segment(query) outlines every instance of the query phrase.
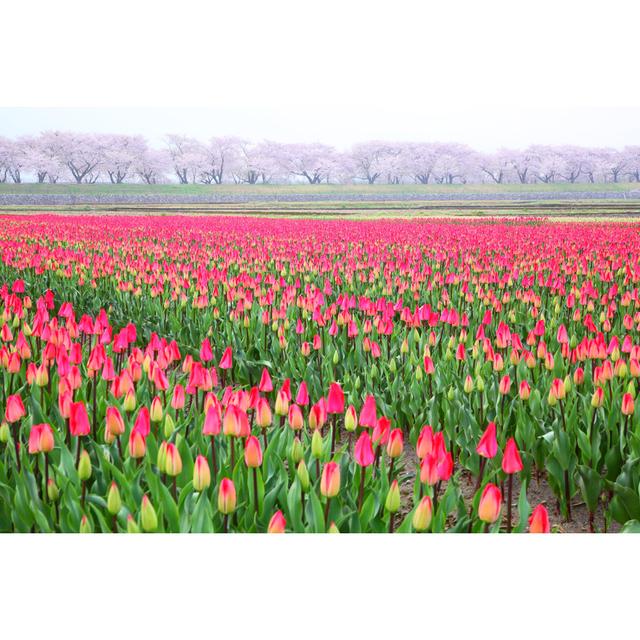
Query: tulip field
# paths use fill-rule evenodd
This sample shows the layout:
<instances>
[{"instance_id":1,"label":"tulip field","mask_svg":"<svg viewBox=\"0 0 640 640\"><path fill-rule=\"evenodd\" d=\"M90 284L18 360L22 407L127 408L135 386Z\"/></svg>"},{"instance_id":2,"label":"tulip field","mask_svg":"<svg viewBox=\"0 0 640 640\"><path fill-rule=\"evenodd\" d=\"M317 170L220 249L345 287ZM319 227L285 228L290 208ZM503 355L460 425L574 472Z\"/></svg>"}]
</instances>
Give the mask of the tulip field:
<instances>
[{"instance_id":1,"label":"tulip field","mask_svg":"<svg viewBox=\"0 0 640 640\"><path fill-rule=\"evenodd\" d=\"M505 533L640 531L640 426L634 411L640 368L640 224L633 222L560 222L539 218L347 220L242 217L36 215L0 216L0 532L403 533Z\"/></svg>"}]
</instances>

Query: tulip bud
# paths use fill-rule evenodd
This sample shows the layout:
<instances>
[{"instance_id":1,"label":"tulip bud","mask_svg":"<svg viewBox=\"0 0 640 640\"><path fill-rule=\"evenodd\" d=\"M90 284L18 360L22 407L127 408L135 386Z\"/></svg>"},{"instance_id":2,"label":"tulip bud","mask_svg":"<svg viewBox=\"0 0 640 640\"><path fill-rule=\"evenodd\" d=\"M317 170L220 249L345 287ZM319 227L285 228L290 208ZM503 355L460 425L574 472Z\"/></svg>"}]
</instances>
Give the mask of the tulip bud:
<instances>
[{"instance_id":1,"label":"tulip bud","mask_svg":"<svg viewBox=\"0 0 640 640\"><path fill-rule=\"evenodd\" d=\"M531 391L530 385L526 380L522 380L519 386L519 395L522 401L528 401L530 397Z\"/></svg>"},{"instance_id":2,"label":"tulip bud","mask_svg":"<svg viewBox=\"0 0 640 640\"><path fill-rule=\"evenodd\" d=\"M326 463L323 469L322 474L320 487L322 495L328 498L333 498L339 493L340 487L340 468L336 462L333 461Z\"/></svg>"},{"instance_id":3,"label":"tulip bud","mask_svg":"<svg viewBox=\"0 0 640 640\"><path fill-rule=\"evenodd\" d=\"M141 519L142 529L146 532L152 532L156 530L158 525L158 521L156 512L147 495L145 494L142 499L141 510Z\"/></svg>"},{"instance_id":4,"label":"tulip bud","mask_svg":"<svg viewBox=\"0 0 640 640\"><path fill-rule=\"evenodd\" d=\"M194 463L193 478L193 487L195 491L201 492L205 490L210 486L211 480L211 472L207 461L205 457L201 455L198 455Z\"/></svg>"},{"instance_id":5,"label":"tulip bud","mask_svg":"<svg viewBox=\"0 0 640 640\"><path fill-rule=\"evenodd\" d=\"M476 386L477 390L481 393L484 392L485 386L485 384L483 379L479 374L476 378Z\"/></svg>"},{"instance_id":6,"label":"tulip bud","mask_svg":"<svg viewBox=\"0 0 640 640\"><path fill-rule=\"evenodd\" d=\"M244 455L246 466L250 468L258 468L262 463L262 453L259 441L255 436L250 436L246 439Z\"/></svg>"},{"instance_id":7,"label":"tulip bud","mask_svg":"<svg viewBox=\"0 0 640 640\"><path fill-rule=\"evenodd\" d=\"M259 398L256 407L256 411L255 416L256 424L263 429L270 426L273 421L271 414L271 408L269 405L269 401L265 398Z\"/></svg>"},{"instance_id":8,"label":"tulip bud","mask_svg":"<svg viewBox=\"0 0 640 640\"><path fill-rule=\"evenodd\" d=\"M108 491L107 498L107 508L108 512L112 515L116 515L120 511L122 504L121 497L117 486L115 482L112 482Z\"/></svg>"},{"instance_id":9,"label":"tulip bud","mask_svg":"<svg viewBox=\"0 0 640 640\"><path fill-rule=\"evenodd\" d=\"M482 494L478 508L478 517L484 522L490 524L496 522L500 514L502 500L502 496L500 490L496 485L490 483L485 486Z\"/></svg>"},{"instance_id":10,"label":"tulip bud","mask_svg":"<svg viewBox=\"0 0 640 640\"><path fill-rule=\"evenodd\" d=\"M288 419L289 425L294 431L302 429L304 425L304 420L302 412L299 406L295 404L291 404L289 408L288 415Z\"/></svg>"},{"instance_id":11,"label":"tulip bud","mask_svg":"<svg viewBox=\"0 0 640 640\"><path fill-rule=\"evenodd\" d=\"M302 445L300 439L296 436L293 441L291 446L290 455L292 460L294 464L298 464L302 460L304 453Z\"/></svg>"},{"instance_id":12,"label":"tulip bud","mask_svg":"<svg viewBox=\"0 0 640 640\"><path fill-rule=\"evenodd\" d=\"M464 386L463 388L465 393L468 394L472 393L474 386L473 380L471 376L467 375L465 379Z\"/></svg>"},{"instance_id":13,"label":"tulip bud","mask_svg":"<svg viewBox=\"0 0 640 640\"><path fill-rule=\"evenodd\" d=\"M286 521L281 511L279 510L271 517L268 527L268 533L285 533Z\"/></svg>"},{"instance_id":14,"label":"tulip bud","mask_svg":"<svg viewBox=\"0 0 640 640\"><path fill-rule=\"evenodd\" d=\"M36 368L35 383L38 387L43 387L47 385L49 381L49 376L47 366L43 363Z\"/></svg>"},{"instance_id":15,"label":"tulip bud","mask_svg":"<svg viewBox=\"0 0 640 640\"><path fill-rule=\"evenodd\" d=\"M323 454L324 446L324 442L321 434L319 429L313 431L311 446L311 450L313 458L321 458Z\"/></svg>"},{"instance_id":16,"label":"tulip bud","mask_svg":"<svg viewBox=\"0 0 640 640\"><path fill-rule=\"evenodd\" d=\"M124 423L121 415L117 407L107 407L106 412L106 425L108 430L113 437L118 436L125 432L125 428Z\"/></svg>"},{"instance_id":17,"label":"tulip bud","mask_svg":"<svg viewBox=\"0 0 640 640\"><path fill-rule=\"evenodd\" d=\"M548 513L544 505L540 504L534 509L529 518L529 533L550 533L550 526Z\"/></svg>"},{"instance_id":18,"label":"tulip bud","mask_svg":"<svg viewBox=\"0 0 640 640\"><path fill-rule=\"evenodd\" d=\"M389 439L387 443L387 455L391 458L396 458L402 455L403 447L403 434L401 429L397 428L392 430L389 436Z\"/></svg>"},{"instance_id":19,"label":"tulip bud","mask_svg":"<svg viewBox=\"0 0 640 640\"><path fill-rule=\"evenodd\" d=\"M350 405L347 409L345 415L344 422L345 430L348 432L353 432L356 430L358 423L358 418L357 413L354 406Z\"/></svg>"},{"instance_id":20,"label":"tulip bud","mask_svg":"<svg viewBox=\"0 0 640 640\"><path fill-rule=\"evenodd\" d=\"M56 484L54 478L49 478L47 484L47 496L50 502L54 502L58 499L59 495L59 489Z\"/></svg>"},{"instance_id":21,"label":"tulip bud","mask_svg":"<svg viewBox=\"0 0 640 640\"><path fill-rule=\"evenodd\" d=\"M276 397L275 407L275 411L276 415L281 416L286 416L288 412L288 408L289 402L287 396L283 390L279 390Z\"/></svg>"},{"instance_id":22,"label":"tulip bud","mask_svg":"<svg viewBox=\"0 0 640 640\"><path fill-rule=\"evenodd\" d=\"M182 470L182 461L178 449L174 443L169 443L166 445L164 470L169 476L174 477L178 476Z\"/></svg>"},{"instance_id":23,"label":"tulip bud","mask_svg":"<svg viewBox=\"0 0 640 640\"><path fill-rule=\"evenodd\" d=\"M3 421L0 425L0 443L4 444L8 442L10 438L10 430L9 426L7 422Z\"/></svg>"},{"instance_id":24,"label":"tulip bud","mask_svg":"<svg viewBox=\"0 0 640 640\"><path fill-rule=\"evenodd\" d=\"M92 469L90 457L87 451L83 449L81 453L77 469L79 478L82 481L86 481L91 477Z\"/></svg>"},{"instance_id":25,"label":"tulip bud","mask_svg":"<svg viewBox=\"0 0 640 640\"><path fill-rule=\"evenodd\" d=\"M134 427L130 433L129 442L129 455L133 458L139 458L144 457L146 450L146 442L144 437L140 431Z\"/></svg>"},{"instance_id":26,"label":"tulip bud","mask_svg":"<svg viewBox=\"0 0 640 640\"><path fill-rule=\"evenodd\" d=\"M223 478L220 484L218 495L218 509L222 514L227 515L233 512L236 506L236 493L233 481L227 478Z\"/></svg>"},{"instance_id":27,"label":"tulip bud","mask_svg":"<svg viewBox=\"0 0 640 640\"><path fill-rule=\"evenodd\" d=\"M393 513L397 512L400 506L401 498L397 479L391 483L386 499L385 504L385 508L388 512Z\"/></svg>"},{"instance_id":28,"label":"tulip bud","mask_svg":"<svg viewBox=\"0 0 640 640\"><path fill-rule=\"evenodd\" d=\"M298 464L296 473L302 489L305 492L309 491L310 481L309 473L303 458Z\"/></svg>"},{"instance_id":29,"label":"tulip bud","mask_svg":"<svg viewBox=\"0 0 640 640\"><path fill-rule=\"evenodd\" d=\"M594 392L592 396L591 403L592 408L599 408L603 406L604 400L604 391L602 387L597 387Z\"/></svg>"},{"instance_id":30,"label":"tulip bud","mask_svg":"<svg viewBox=\"0 0 640 640\"><path fill-rule=\"evenodd\" d=\"M511 386L511 380L509 375L505 375L500 381L499 386L499 393L502 395L506 395L509 393Z\"/></svg>"},{"instance_id":31,"label":"tulip bud","mask_svg":"<svg viewBox=\"0 0 640 640\"><path fill-rule=\"evenodd\" d=\"M165 438L168 439L171 437L174 431L175 424L173 419L168 412L165 417L163 433Z\"/></svg>"},{"instance_id":32,"label":"tulip bud","mask_svg":"<svg viewBox=\"0 0 640 640\"><path fill-rule=\"evenodd\" d=\"M79 527L79 532L83 534L92 533L93 529L90 521L86 515L83 515L81 518L80 529Z\"/></svg>"},{"instance_id":33,"label":"tulip bud","mask_svg":"<svg viewBox=\"0 0 640 640\"><path fill-rule=\"evenodd\" d=\"M432 518L432 499L428 496L424 496L419 503L414 512L412 523L413 528L417 531L424 531L429 528Z\"/></svg>"},{"instance_id":34,"label":"tulip bud","mask_svg":"<svg viewBox=\"0 0 640 640\"><path fill-rule=\"evenodd\" d=\"M126 412L130 413L134 411L136 407L136 397L133 389L129 389L126 394L123 402L123 406Z\"/></svg>"},{"instance_id":35,"label":"tulip bud","mask_svg":"<svg viewBox=\"0 0 640 640\"><path fill-rule=\"evenodd\" d=\"M517 473L523 469L522 461L514 438L510 437L506 444L502 462L502 470L507 474Z\"/></svg>"},{"instance_id":36,"label":"tulip bud","mask_svg":"<svg viewBox=\"0 0 640 640\"><path fill-rule=\"evenodd\" d=\"M138 525L131 514L128 514L127 519L127 533L134 534L140 533L140 529L139 529Z\"/></svg>"},{"instance_id":37,"label":"tulip bud","mask_svg":"<svg viewBox=\"0 0 640 640\"><path fill-rule=\"evenodd\" d=\"M629 393L625 393L623 396L622 401L621 411L624 416L629 416L634 414L634 400L633 396Z\"/></svg>"},{"instance_id":38,"label":"tulip bud","mask_svg":"<svg viewBox=\"0 0 640 640\"><path fill-rule=\"evenodd\" d=\"M335 523L335 522L332 521L327 531L327 533L333 533L331 534L339 533L341 533L340 532Z\"/></svg>"},{"instance_id":39,"label":"tulip bud","mask_svg":"<svg viewBox=\"0 0 640 640\"><path fill-rule=\"evenodd\" d=\"M149 411L151 422L156 423L161 422L163 415L163 409L162 404L159 397L155 396L151 402L150 413Z\"/></svg>"}]
</instances>

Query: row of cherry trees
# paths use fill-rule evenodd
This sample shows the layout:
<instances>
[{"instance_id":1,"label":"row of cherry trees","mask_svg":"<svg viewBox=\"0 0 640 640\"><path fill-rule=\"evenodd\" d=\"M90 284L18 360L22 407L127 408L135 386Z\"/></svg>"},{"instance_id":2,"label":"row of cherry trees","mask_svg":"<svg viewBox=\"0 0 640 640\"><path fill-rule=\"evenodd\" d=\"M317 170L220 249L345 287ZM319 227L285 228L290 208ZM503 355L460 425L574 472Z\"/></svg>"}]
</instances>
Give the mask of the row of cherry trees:
<instances>
[{"instance_id":1,"label":"row of cherry trees","mask_svg":"<svg viewBox=\"0 0 640 640\"><path fill-rule=\"evenodd\" d=\"M78 183L111 182L115 184L126 182L162 183L177 179L182 184L260 183L307 182L311 184L360 182L367 183L417 183L421 184L490 183L618 182L623 181L640 182L640 146L628 146L623 149L533 145L525 149L503 149L491 154L480 153L464 144L369 141L356 144L345 152L320 143L280 143L269 141L254 143L235 137L214 137L205 142L187 136L168 135L164 149L152 148L142 136L47 131L38 136L11 139L0 137L0 182L21 182L29 180L52 183L74 181Z\"/></svg>"}]
</instances>

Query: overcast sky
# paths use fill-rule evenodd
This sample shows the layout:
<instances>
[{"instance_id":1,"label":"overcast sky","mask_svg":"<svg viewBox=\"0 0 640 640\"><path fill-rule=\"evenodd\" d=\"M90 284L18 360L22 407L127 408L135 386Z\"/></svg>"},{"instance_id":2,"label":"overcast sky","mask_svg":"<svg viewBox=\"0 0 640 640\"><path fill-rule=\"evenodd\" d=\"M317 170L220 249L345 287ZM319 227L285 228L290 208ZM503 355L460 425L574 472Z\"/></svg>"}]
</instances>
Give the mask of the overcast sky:
<instances>
[{"instance_id":1,"label":"overcast sky","mask_svg":"<svg viewBox=\"0 0 640 640\"><path fill-rule=\"evenodd\" d=\"M322 141L342 147L364 138L461 141L483 150L534 143L616 146L640 143L640 82L638 78L637 28L640 23L640 4L637 0L579 1L538 0L534 3L493 0L420 1L326 0L319 4L287 0L245 0L241 3L186 0L166 10L159 2L111 0L108 10L92 16L83 0L64 0L9 4L3 10L4 25L30 22L28 43L21 29L5 29L1 46L5 48L0 97L0 135L16 136L53 128L142 134L158 144L165 133L185 133L203 138L226 134L283 141Z\"/></svg>"}]
</instances>

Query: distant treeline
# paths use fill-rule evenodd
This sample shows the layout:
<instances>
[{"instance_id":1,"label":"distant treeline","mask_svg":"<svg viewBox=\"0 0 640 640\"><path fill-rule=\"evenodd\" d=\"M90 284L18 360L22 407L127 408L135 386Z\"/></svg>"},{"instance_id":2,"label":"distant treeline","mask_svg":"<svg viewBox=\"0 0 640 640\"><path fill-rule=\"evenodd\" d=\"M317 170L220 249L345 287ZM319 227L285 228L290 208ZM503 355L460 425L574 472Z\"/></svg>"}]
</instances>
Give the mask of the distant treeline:
<instances>
[{"instance_id":1,"label":"distant treeline","mask_svg":"<svg viewBox=\"0 0 640 640\"><path fill-rule=\"evenodd\" d=\"M620 149L571 146L533 145L525 149L503 149L491 154L481 153L466 145L457 143L368 141L355 144L346 151L319 143L279 143L271 141L252 142L233 136L212 137L207 142L180 135L167 135L164 148L153 148L143 136L48 131L36 136L27 136L15 139L0 137L0 182L41 182L111 183L136 182L151 184L168 182L214 184L230 183L269 184L300 182L313 184L330 183L444 184L503 183L595 183L640 182L640 145Z\"/></svg>"}]
</instances>

